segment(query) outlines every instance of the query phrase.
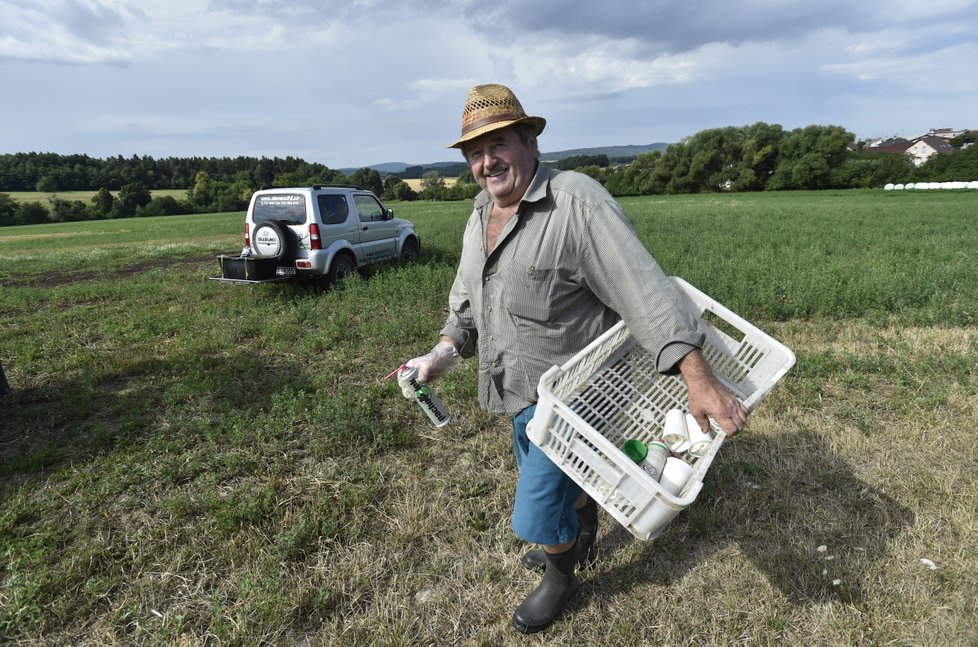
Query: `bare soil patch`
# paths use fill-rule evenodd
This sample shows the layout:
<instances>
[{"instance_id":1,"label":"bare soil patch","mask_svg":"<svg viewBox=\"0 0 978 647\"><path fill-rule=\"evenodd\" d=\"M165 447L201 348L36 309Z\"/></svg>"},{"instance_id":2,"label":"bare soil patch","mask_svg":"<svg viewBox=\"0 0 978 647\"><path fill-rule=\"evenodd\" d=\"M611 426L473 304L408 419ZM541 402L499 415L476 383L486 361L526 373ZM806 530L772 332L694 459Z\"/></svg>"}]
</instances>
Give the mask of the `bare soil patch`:
<instances>
[{"instance_id":1,"label":"bare soil patch","mask_svg":"<svg viewBox=\"0 0 978 647\"><path fill-rule=\"evenodd\" d=\"M0 287L12 287L53 288L80 282L97 280L109 277L121 277L130 276L161 267L169 267L177 271L187 271L190 266L213 260L216 254L179 258L168 258L144 260L124 268L112 268L100 271L56 271L31 274L15 274L0 280Z\"/></svg>"}]
</instances>

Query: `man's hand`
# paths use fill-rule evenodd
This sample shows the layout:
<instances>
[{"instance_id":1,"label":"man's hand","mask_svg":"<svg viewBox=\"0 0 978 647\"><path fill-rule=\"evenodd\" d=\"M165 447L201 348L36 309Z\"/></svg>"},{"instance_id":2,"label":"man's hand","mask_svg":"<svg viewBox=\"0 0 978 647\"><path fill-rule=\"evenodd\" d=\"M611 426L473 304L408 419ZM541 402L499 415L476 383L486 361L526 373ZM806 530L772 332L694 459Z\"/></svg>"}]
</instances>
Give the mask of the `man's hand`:
<instances>
[{"instance_id":1,"label":"man's hand","mask_svg":"<svg viewBox=\"0 0 978 647\"><path fill-rule=\"evenodd\" d=\"M441 376L457 365L460 357L454 343L443 338L430 352L425 355L411 359L405 365L417 368L418 372L416 378L420 384L425 384L430 380ZM410 399L414 397L414 392L409 385L402 384L401 389L405 398Z\"/></svg>"},{"instance_id":2,"label":"man's hand","mask_svg":"<svg viewBox=\"0 0 978 647\"><path fill-rule=\"evenodd\" d=\"M713 419L729 437L742 430L746 423L748 412L745 406L718 381L699 350L695 349L680 360L679 368L687 387L690 414L696 419L704 431L709 431L709 418Z\"/></svg>"}]
</instances>

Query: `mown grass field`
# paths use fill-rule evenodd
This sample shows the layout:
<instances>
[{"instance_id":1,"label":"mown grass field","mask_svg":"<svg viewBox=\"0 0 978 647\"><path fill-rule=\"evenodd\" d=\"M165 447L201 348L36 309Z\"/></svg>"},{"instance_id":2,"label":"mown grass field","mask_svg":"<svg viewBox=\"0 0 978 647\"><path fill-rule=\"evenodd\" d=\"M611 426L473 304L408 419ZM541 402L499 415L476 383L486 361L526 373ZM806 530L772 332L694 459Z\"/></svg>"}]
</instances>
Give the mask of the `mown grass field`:
<instances>
[{"instance_id":1,"label":"mown grass field","mask_svg":"<svg viewBox=\"0 0 978 647\"><path fill-rule=\"evenodd\" d=\"M403 181L410 186L414 190L419 192L422 188L422 179L418 178L410 178ZM453 186L456 182L458 178L454 177L449 178L441 178L446 186L449 187Z\"/></svg>"},{"instance_id":2,"label":"mown grass field","mask_svg":"<svg viewBox=\"0 0 978 647\"><path fill-rule=\"evenodd\" d=\"M51 193L39 192L34 191L32 192L7 192L15 202L23 203L28 202L39 202L47 205L52 197ZM97 193L97 191L59 191L53 195L64 200L75 200L85 202L87 205ZM178 200L182 200L186 199L187 193L187 189L155 189L151 192L153 197L171 196ZM112 191L112 194L117 197L119 191Z\"/></svg>"},{"instance_id":3,"label":"mown grass field","mask_svg":"<svg viewBox=\"0 0 978 647\"><path fill-rule=\"evenodd\" d=\"M475 405L475 365L470 360L436 384L455 419L439 431L382 376L435 343L459 252L468 203L393 204L398 215L414 219L424 239L423 259L410 267L381 267L329 291L294 285L232 286L206 280L218 270L214 254L241 249L241 213L58 224L0 229L0 357L13 390L0 401L0 642L24 645L645 645L651 644L974 645L978 634L978 444L978 272L978 192L885 193L879 191L648 197L622 200L639 233L667 271L681 276L793 348L799 363L753 415L745 432L724 445L697 500L654 542L638 542L603 514L597 561L568 614L544 634L524 638L509 627L512 610L539 579L519 566L524 546L508 526L515 476L508 420L484 414Z\"/></svg>"}]
</instances>

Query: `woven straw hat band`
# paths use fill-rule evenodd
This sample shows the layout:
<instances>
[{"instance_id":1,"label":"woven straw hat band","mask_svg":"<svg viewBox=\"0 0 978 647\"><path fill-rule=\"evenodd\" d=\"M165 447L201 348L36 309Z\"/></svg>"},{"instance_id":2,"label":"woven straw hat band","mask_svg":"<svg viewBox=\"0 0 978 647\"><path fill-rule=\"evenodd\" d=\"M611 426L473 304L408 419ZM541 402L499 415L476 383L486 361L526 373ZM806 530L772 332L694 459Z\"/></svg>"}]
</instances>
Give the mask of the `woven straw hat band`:
<instances>
[{"instance_id":1,"label":"woven straw hat band","mask_svg":"<svg viewBox=\"0 0 978 647\"><path fill-rule=\"evenodd\" d=\"M546 123L542 117L528 117L519 101L510 89L505 86L496 84L475 85L470 90L463 110L461 138L447 147L459 148L465 142L497 129L520 123L531 123L539 135Z\"/></svg>"}]
</instances>

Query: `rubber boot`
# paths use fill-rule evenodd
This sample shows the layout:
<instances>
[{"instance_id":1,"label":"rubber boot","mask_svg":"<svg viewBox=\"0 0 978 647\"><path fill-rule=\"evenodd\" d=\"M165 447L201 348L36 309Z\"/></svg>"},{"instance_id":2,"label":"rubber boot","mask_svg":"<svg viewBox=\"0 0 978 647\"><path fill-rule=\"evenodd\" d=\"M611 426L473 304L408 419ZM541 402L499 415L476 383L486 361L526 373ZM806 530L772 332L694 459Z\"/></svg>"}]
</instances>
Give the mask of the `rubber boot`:
<instances>
[{"instance_id":1,"label":"rubber boot","mask_svg":"<svg viewBox=\"0 0 978 647\"><path fill-rule=\"evenodd\" d=\"M578 568L582 570L590 566L595 560L597 556L597 550L594 544L597 536L598 520L597 503L589 496L587 502L582 508L576 510L579 524L579 531L577 543L579 553ZM545 550L540 549L533 549L526 552L521 559L521 563L529 570L542 570L546 564Z\"/></svg>"},{"instance_id":2,"label":"rubber boot","mask_svg":"<svg viewBox=\"0 0 978 647\"><path fill-rule=\"evenodd\" d=\"M579 581L574 572L578 557L578 548L576 544L563 553L554 554L546 553L546 568L543 579L536 589L532 591L516 610L513 616L512 623L517 630L526 634L539 632L551 624L559 612L578 589Z\"/></svg>"}]
</instances>

